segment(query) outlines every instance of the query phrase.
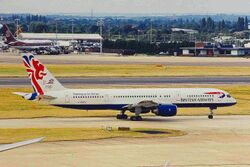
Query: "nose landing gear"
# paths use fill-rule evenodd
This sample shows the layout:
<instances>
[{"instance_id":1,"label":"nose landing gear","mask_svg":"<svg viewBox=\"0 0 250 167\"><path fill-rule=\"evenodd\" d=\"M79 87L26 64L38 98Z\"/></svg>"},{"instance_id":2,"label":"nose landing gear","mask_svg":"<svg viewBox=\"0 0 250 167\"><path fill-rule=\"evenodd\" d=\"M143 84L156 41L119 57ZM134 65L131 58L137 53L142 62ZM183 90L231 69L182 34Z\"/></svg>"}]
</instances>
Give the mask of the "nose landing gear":
<instances>
[{"instance_id":1,"label":"nose landing gear","mask_svg":"<svg viewBox=\"0 0 250 167\"><path fill-rule=\"evenodd\" d=\"M121 111L121 114L119 114L115 117L120 120L124 120L128 119L128 115L125 114L125 111Z\"/></svg>"},{"instance_id":2,"label":"nose landing gear","mask_svg":"<svg viewBox=\"0 0 250 167\"><path fill-rule=\"evenodd\" d=\"M214 112L212 112L218 108L214 107L216 108L211 108L210 106L210 112L208 116L208 119L213 119L214 117Z\"/></svg>"},{"instance_id":3,"label":"nose landing gear","mask_svg":"<svg viewBox=\"0 0 250 167\"><path fill-rule=\"evenodd\" d=\"M208 119L213 119L213 115L211 114L209 114L208 117Z\"/></svg>"}]
</instances>

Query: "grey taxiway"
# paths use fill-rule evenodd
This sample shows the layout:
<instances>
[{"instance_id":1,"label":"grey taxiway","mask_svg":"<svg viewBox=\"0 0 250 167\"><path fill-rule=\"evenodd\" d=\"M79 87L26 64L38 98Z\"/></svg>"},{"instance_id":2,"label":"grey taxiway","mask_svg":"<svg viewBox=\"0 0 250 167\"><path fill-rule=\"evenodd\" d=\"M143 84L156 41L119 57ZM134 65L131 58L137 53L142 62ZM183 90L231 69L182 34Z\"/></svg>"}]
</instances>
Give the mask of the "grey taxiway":
<instances>
[{"instance_id":1,"label":"grey taxiway","mask_svg":"<svg viewBox=\"0 0 250 167\"><path fill-rule=\"evenodd\" d=\"M250 82L250 77L238 76L237 77L233 76L209 77L204 77L206 76L202 77L102 77L94 78L96 77L72 78L58 78L58 79L62 84L69 85L99 85L103 84L108 85L113 85L117 84L122 85L137 85L144 84L142 85L163 84L249 84ZM0 86L29 86L30 82L28 78L0 78Z\"/></svg>"},{"instance_id":2,"label":"grey taxiway","mask_svg":"<svg viewBox=\"0 0 250 167\"><path fill-rule=\"evenodd\" d=\"M98 166L107 167L115 166L126 167L159 167L163 166L200 167L218 166L225 167L250 167L250 116L216 116L214 120L209 120L204 116L178 116L173 118L151 117L146 117L143 122L120 121L112 117L106 118L53 118L31 119L20 119L0 120L0 126L4 128L26 128L33 127L54 128L75 127L79 128L84 127L97 127L101 128L106 126L119 127L117 126L136 128L158 128L179 129L188 133L184 136L165 138L143 138L139 139L123 138L118 138L98 140L74 141L51 142L40 143L0 153L0 166L17 167L35 166L38 167L49 167L60 166L64 167L73 166L87 166L94 167Z\"/></svg>"}]
</instances>

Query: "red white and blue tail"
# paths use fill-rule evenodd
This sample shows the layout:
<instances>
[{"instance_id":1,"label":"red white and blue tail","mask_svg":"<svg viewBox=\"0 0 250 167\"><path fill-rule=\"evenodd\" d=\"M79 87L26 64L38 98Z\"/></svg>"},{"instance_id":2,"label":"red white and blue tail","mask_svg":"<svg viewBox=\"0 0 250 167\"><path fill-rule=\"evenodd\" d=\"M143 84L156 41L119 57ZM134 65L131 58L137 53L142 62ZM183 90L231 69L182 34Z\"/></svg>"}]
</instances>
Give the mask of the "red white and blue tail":
<instances>
[{"instance_id":1,"label":"red white and blue tail","mask_svg":"<svg viewBox=\"0 0 250 167\"><path fill-rule=\"evenodd\" d=\"M59 82L47 69L42 63L31 54L24 54L23 57L23 62L29 77L31 81L31 83L35 91L38 95L46 95L48 92L53 91L58 91L66 89L59 83Z\"/></svg>"}]
</instances>

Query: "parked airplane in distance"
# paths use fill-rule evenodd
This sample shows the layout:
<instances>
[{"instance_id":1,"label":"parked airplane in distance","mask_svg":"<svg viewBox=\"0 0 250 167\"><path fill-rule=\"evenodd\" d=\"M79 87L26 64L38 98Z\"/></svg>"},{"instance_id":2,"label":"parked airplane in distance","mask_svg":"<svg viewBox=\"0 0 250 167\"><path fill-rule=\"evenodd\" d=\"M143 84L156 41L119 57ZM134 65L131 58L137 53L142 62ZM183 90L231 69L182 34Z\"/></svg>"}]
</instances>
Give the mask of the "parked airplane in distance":
<instances>
[{"instance_id":1,"label":"parked airplane in distance","mask_svg":"<svg viewBox=\"0 0 250 167\"><path fill-rule=\"evenodd\" d=\"M236 100L228 93L222 90L206 88L164 88L136 89L68 89L62 86L52 75L43 64L32 55L23 55L23 62L27 70L29 78L31 79L31 83L34 89L34 93L29 93L15 92L14 94L20 95L27 100L46 100L49 104L60 107L85 110L103 110L107 109L112 110L118 110L122 113L117 115L117 119L127 119L128 117L124 112L129 111L136 114L129 118L133 121L138 121L142 120L140 114L148 113L151 112L158 116L162 116L166 117L175 116L177 113L177 108L186 107L205 107L210 109L209 119L213 119L213 111L219 107L231 106L236 104Z\"/></svg>"},{"instance_id":2,"label":"parked airplane in distance","mask_svg":"<svg viewBox=\"0 0 250 167\"><path fill-rule=\"evenodd\" d=\"M9 29L7 25L5 23L2 28L3 28L3 34L6 40L5 43L12 47L23 50L41 49L44 49L53 46L53 42L49 40L22 40L16 39Z\"/></svg>"}]
</instances>

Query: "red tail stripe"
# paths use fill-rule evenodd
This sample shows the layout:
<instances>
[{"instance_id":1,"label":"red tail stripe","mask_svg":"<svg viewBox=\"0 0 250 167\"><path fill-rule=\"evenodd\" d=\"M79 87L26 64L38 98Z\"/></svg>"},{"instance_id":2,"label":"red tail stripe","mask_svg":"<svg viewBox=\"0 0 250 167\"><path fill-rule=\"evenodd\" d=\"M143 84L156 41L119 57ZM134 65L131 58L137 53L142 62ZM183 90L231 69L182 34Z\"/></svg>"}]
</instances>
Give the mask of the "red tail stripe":
<instances>
[{"instance_id":1,"label":"red tail stripe","mask_svg":"<svg viewBox=\"0 0 250 167\"><path fill-rule=\"evenodd\" d=\"M223 94L223 92L209 92L204 94L209 94L214 95Z\"/></svg>"}]
</instances>

